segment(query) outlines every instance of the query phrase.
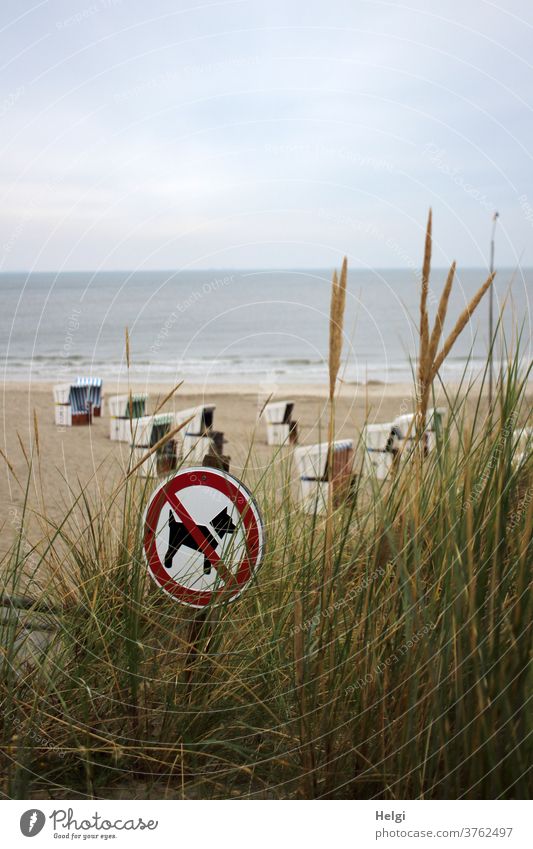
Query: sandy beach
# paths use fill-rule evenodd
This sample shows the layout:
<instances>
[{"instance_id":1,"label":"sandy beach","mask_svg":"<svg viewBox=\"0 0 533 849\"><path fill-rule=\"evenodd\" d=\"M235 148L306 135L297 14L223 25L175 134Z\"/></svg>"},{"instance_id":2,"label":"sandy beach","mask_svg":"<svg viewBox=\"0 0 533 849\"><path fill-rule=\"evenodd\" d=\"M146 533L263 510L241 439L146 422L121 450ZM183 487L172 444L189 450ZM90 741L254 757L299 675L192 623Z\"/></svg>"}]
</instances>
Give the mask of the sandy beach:
<instances>
[{"instance_id":1,"label":"sandy beach","mask_svg":"<svg viewBox=\"0 0 533 849\"><path fill-rule=\"evenodd\" d=\"M92 426L59 428L54 424L54 410L51 384L41 383L26 384L4 383L2 395L2 449L13 471L4 460L0 480L0 505L4 519L0 549L3 554L11 542L21 517L28 478L28 458L35 443L35 421L38 429L39 453L33 462L28 493L30 512L37 510L54 519L60 519L82 487L104 495L123 477L129 454L128 444L109 441L109 417L105 409L103 417L94 419ZM238 477L253 441L252 462L256 467L268 462L277 449L267 446L264 421L257 422L257 416L266 399L260 387L252 386L215 385L210 392L203 386L184 386L163 406L163 410L178 410L207 402L216 404L215 427L224 432L227 443L225 449L231 458L231 470ZM355 438L366 417L374 421L387 421L402 412L412 410L411 386L399 385L344 386L340 390L336 416L338 437ZM320 385L286 386L274 398L294 400L300 445L325 439L327 424L326 389ZM167 385L150 386L148 412L153 412L172 387ZM104 393L110 395L119 390L116 385L111 389L104 387ZM131 386L132 391L147 391L145 386Z\"/></svg>"},{"instance_id":2,"label":"sandy beach","mask_svg":"<svg viewBox=\"0 0 533 849\"><path fill-rule=\"evenodd\" d=\"M6 382L2 394L2 450L10 465L4 461L0 479L0 500L3 522L0 550L2 554L9 548L21 519L28 478L28 458L35 441L35 421L38 429L39 455L35 451L28 489L29 529L36 528L35 511L56 520L63 516L82 488L98 498L103 497L123 478L129 455L129 445L109 441L109 418L104 407L104 417L95 419L91 427L58 428L54 423L52 384L40 383L26 384ZM216 404L215 427L224 432L227 443L225 449L231 458L231 471L239 477L252 444L251 463L256 469L266 465L278 449L267 446L265 424L256 418L266 398L260 386L214 385L211 391L204 386L183 385L163 409L180 410L204 402ZM336 430L338 438L356 438L365 420L380 422L389 421L399 414L413 410L412 386L406 384L344 385L340 388L336 411ZM300 445L325 440L327 424L326 388L320 385L283 386L275 399L294 399ZM155 385L150 388L148 411L153 412L172 387L166 385ZM108 396L125 387L103 387ZM146 391L146 386L131 386L132 391Z\"/></svg>"}]
</instances>

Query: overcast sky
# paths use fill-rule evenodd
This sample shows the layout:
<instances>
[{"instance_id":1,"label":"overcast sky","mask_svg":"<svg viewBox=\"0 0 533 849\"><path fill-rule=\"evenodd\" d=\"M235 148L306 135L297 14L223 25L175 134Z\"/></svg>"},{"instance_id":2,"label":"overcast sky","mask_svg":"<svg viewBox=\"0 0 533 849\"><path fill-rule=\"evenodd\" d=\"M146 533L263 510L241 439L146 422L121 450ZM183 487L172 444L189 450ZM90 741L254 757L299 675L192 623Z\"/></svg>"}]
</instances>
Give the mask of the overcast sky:
<instances>
[{"instance_id":1,"label":"overcast sky","mask_svg":"<svg viewBox=\"0 0 533 849\"><path fill-rule=\"evenodd\" d=\"M5 270L264 267L330 267L346 252L353 267L419 266L428 206L434 210L435 263L442 266L455 257L462 267L487 264L492 212L498 208L497 263L533 265L532 71L533 7L530 0L467 0L388 2L377 0L236 0L214 3L173 0L2 0L0 8L0 196L0 269Z\"/></svg>"}]
</instances>

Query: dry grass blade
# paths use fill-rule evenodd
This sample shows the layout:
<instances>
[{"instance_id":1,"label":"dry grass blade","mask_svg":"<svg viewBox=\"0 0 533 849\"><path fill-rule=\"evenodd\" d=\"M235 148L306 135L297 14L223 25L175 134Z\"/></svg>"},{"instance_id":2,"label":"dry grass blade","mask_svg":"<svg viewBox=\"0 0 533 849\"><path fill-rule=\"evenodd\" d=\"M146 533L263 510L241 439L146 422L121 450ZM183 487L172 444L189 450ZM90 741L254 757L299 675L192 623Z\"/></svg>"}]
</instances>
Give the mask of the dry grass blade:
<instances>
[{"instance_id":1,"label":"dry grass blade","mask_svg":"<svg viewBox=\"0 0 533 849\"><path fill-rule=\"evenodd\" d=\"M39 433L37 415L35 408L33 414L33 419L34 433L36 450L38 457L40 454L40 450Z\"/></svg>"},{"instance_id":2,"label":"dry grass blade","mask_svg":"<svg viewBox=\"0 0 533 849\"><path fill-rule=\"evenodd\" d=\"M183 384L183 379L175 385L169 393L164 397L162 401L158 403L154 412L154 415L158 413L162 408L172 397Z\"/></svg>"},{"instance_id":3,"label":"dry grass blade","mask_svg":"<svg viewBox=\"0 0 533 849\"><path fill-rule=\"evenodd\" d=\"M129 331L127 326L125 329L125 352L127 368L129 369L130 367L130 346Z\"/></svg>"},{"instance_id":4,"label":"dry grass blade","mask_svg":"<svg viewBox=\"0 0 533 849\"><path fill-rule=\"evenodd\" d=\"M325 548L325 564L322 587L322 606L325 606L328 593L331 591L331 582L333 567L334 506L333 501L333 447L335 436L335 390L338 372L340 367L342 349L344 317L346 298L347 272L347 258L344 257L339 280L335 271L333 276L330 313L329 366L329 414L328 437L328 458L327 462L329 485L328 487Z\"/></svg>"},{"instance_id":5,"label":"dry grass blade","mask_svg":"<svg viewBox=\"0 0 533 849\"><path fill-rule=\"evenodd\" d=\"M0 448L0 455L3 459L17 484L22 488L22 485L19 480L13 467L5 453Z\"/></svg>"},{"instance_id":6,"label":"dry grass blade","mask_svg":"<svg viewBox=\"0 0 533 849\"><path fill-rule=\"evenodd\" d=\"M23 442L21 437L18 431L17 432L17 439L23 455L27 466L29 469L30 465L30 461Z\"/></svg>"},{"instance_id":7,"label":"dry grass blade","mask_svg":"<svg viewBox=\"0 0 533 849\"><path fill-rule=\"evenodd\" d=\"M347 270L347 260L345 256L343 261L341 273L339 281L336 270L333 275L331 295L330 314L329 357L329 398L333 399L335 391L336 382L340 366L342 347L343 328L346 294Z\"/></svg>"},{"instance_id":8,"label":"dry grass blade","mask_svg":"<svg viewBox=\"0 0 533 849\"><path fill-rule=\"evenodd\" d=\"M270 402L272 398L274 393L272 391L263 404L257 418L258 418L258 420L261 418L266 407Z\"/></svg>"},{"instance_id":9,"label":"dry grass blade","mask_svg":"<svg viewBox=\"0 0 533 849\"><path fill-rule=\"evenodd\" d=\"M438 345L441 337L453 283L456 267L456 263L454 260L450 268L443 291L441 295L433 329L429 343L428 358L430 364L433 364Z\"/></svg>"},{"instance_id":10,"label":"dry grass blade","mask_svg":"<svg viewBox=\"0 0 533 849\"><path fill-rule=\"evenodd\" d=\"M301 593L296 593L294 601L294 617L295 621L294 640L294 651L295 673L296 687L301 688L304 682L304 639L303 616L303 611Z\"/></svg>"},{"instance_id":11,"label":"dry grass blade","mask_svg":"<svg viewBox=\"0 0 533 849\"><path fill-rule=\"evenodd\" d=\"M338 278L336 269L333 274L332 282L330 306L329 348L329 397L331 398L334 393L335 382L340 362L340 356L339 354L337 368L335 369L334 357L333 355L334 345L336 341L336 336L334 320L335 307L338 297ZM332 390L333 383L333 392Z\"/></svg>"},{"instance_id":12,"label":"dry grass blade","mask_svg":"<svg viewBox=\"0 0 533 849\"><path fill-rule=\"evenodd\" d=\"M346 298L347 276L347 259L346 255L343 259L339 284L342 295L342 314L344 314L345 302Z\"/></svg>"},{"instance_id":13,"label":"dry grass blade","mask_svg":"<svg viewBox=\"0 0 533 849\"><path fill-rule=\"evenodd\" d=\"M484 295L491 285L496 273L492 273L478 291L469 304L459 317L453 330L448 337L441 351L432 366L432 370L430 379L433 380L445 360L458 337L466 325Z\"/></svg>"},{"instance_id":14,"label":"dry grass blade","mask_svg":"<svg viewBox=\"0 0 533 849\"><path fill-rule=\"evenodd\" d=\"M429 278L431 265L432 245L432 211L430 207L428 218L426 231L424 255L422 273L422 286L420 304L420 345L419 368L419 379L421 383L424 379L424 370L427 369L427 358L429 334L429 324L427 310L427 300L429 288Z\"/></svg>"},{"instance_id":15,"label":"dry grass blade","mask_svg":"<svg viewBox=\"0 0 533 849\"><path fill-rule=\"evenodd\" d=\"M455 260L451 265L439 303L434 325L419 376L419 401L417 409L417 431L420 437L425 427L426 414L432 379L432 373L435 356L442 333L455 273L456 265Z\"/></svg>"}]
</instances>

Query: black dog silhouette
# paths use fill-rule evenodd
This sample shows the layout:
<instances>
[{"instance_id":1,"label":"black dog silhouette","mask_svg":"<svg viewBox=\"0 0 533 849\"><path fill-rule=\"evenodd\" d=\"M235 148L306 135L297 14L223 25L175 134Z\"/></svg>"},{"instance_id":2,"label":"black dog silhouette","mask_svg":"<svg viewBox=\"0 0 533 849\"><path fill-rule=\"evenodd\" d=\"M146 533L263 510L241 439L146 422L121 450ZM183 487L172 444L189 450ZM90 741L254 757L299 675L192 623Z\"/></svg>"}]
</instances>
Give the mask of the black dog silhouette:
<instances>
[{"instance_id":1,"label":"black dog silhouette","mask_svg":"<svg viewBox=\"0 0 533 849\"><path fill-rule=\"evenodd\" d=\"M172 510L170 510L168 523L169 527L169 538L168 549L165 556L165 566L167 570L171 568L174 555L184 545L197 551L201 551L201 549L183 523L177 521L174 517ZM226 534L233 534L236 528L229 515L226 507L211 520L210 525L219 537L223 538ZM198 529L212 548L216 549L220 541L215 538L206 526L199 525ZM208 576L211 572L211 565L208 559L204 554L204 574Z\"/></svg>"}]
</instances>

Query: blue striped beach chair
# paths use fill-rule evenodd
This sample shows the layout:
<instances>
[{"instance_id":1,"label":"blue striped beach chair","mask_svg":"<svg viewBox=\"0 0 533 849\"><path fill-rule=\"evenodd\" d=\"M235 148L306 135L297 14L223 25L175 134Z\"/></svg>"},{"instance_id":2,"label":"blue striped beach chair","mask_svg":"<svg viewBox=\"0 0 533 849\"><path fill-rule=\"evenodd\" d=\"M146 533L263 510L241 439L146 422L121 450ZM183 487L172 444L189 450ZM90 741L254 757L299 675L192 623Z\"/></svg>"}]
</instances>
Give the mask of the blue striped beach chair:
<instances>
[{"instance_id":1,"label":"blue striped beach chair","mask_svg":"<svg viewBox=\"0 0 533 849\"><path fill-rule=\"evenodd\" d=\"M161 413L154 415L141 417L135 420L136 426L131 444L132 452L131 462L135 466L147 457L139 467L138 474L143 477L154 477L167 474L174 470L177 464L177 455L175 439L170 439L156 451L147 456L150 449L154 447L159 441L177 425L175 413Z\"/></svg>"},{"instance_id":2,"label":"blue striped beach chair","mask_svg":"<svg viewBox=\"0 0 533 849\"><path fill-rule=\"evenodd\" d=\"M87 400L91 407L93 417L100 417L102 412L103 392L103 382L101 378L95 377L77 377L76 385L79 386L87 387L88 392L88 396Z\"/></svg>"},{"instance_id":3,"label":"blue striped beach chair","mask_svg":"<svg viewBox=\"0 0 533 849\"><path fill-rule=\"evenodd\" d=\"M66 427L91 424L91 408L88 402L88 387L76 384L60 384L53 387L55 414L55 421L56 425Z\"/></svg>"}]
</instances>

